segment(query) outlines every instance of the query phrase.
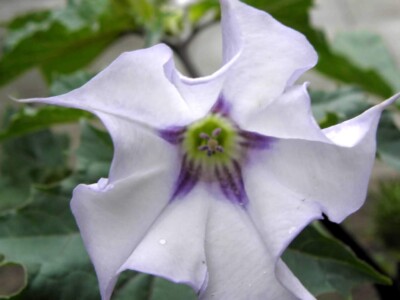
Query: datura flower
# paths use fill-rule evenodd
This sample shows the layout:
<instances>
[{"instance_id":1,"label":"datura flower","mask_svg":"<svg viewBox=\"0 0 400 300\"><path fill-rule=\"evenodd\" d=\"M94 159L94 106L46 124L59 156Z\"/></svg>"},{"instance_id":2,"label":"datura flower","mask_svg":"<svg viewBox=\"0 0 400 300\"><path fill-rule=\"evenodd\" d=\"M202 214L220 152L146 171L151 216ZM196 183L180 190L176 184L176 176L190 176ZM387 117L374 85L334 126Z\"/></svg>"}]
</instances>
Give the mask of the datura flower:
<instances>
[{"instance_id":1,"label":"datura flower","mask_svg":"<svg viewBox=\"0 0 400 300\"><path fill-rule=\"evenodd\" d=\"M294 84L301 74L316 64L318 56L303 35L279 23L269 15L235 0L222 0L223 67L210 76L191 79L176 71L171 49L164 44L122 54L113 63L82 87L63 95L49 98L27 100L84 109L97 115L111 134L115 151L108 179L100 179L98 183L76 187L71 204L86 247L96 270L103 300L110 299L118 274L125 270L136 270L190 285L199 295L200 299L314 299L279 257L298 233L308 224L325 214L333 222L340 222L363 205L376 149L376 129L382 110L395 100L396 96L343 123L321 130L312 115L306 84Z\"/></svg>"}]
</instances>

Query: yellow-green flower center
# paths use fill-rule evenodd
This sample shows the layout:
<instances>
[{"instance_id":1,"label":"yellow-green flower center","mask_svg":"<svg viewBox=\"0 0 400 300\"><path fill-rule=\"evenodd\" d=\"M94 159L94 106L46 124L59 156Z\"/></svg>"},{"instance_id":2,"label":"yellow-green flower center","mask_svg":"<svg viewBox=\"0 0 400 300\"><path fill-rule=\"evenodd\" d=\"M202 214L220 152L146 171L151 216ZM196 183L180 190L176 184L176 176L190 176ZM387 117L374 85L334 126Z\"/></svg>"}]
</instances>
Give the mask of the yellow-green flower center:
<instances>
[{"instance_id":1,"label":"yellow-green flower center","mask_svg":"<svg viewBox=\"0 0 400 300\"><path fill-rule=\"evenodd\" d=\"M222 116L215 114L211 114L187 127L184 137L183 144L183 148L189 159L201 164L211 165L216 163L223 164L229 163L233 159L237 158L239 154L237 148L237 131L234 124L228 119Z\"/></svg>"}]
</instances>

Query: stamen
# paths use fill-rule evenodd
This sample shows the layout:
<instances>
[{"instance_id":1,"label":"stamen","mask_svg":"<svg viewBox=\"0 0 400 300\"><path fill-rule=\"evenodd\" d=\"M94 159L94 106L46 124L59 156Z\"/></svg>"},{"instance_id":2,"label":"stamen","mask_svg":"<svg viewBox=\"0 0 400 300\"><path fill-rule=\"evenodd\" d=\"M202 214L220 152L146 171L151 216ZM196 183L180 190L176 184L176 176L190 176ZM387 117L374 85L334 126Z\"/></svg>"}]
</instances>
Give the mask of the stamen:
<instances>
[{"instance_id":1,"label":"stamen","mask_svg":"<svg viewBox=\"0 0 400 300\"><path fill-rule=\"evenodd\" d=\"M209 140L210 139L209 135L203 132L199 134L199 137L202 139Z\"/></svg>"},{"instance_id":2,"label":"stamen","mask_svg":"<svg viewBox=\"0 0 400 300\"><path fill-rule=\"evenodd\" d=\"M221 128L217 128L213 130L212 135L214 137L218 137L220 134L222 130Z\"/></svg>"}]
</instances>

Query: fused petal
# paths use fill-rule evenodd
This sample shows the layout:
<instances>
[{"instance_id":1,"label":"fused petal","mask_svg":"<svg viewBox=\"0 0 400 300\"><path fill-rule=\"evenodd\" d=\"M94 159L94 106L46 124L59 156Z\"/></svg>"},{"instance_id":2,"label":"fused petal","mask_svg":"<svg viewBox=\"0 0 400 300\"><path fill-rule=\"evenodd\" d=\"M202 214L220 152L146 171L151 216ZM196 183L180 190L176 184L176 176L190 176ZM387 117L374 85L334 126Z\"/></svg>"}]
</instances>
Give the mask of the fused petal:
<instances>
[{"instance_id":1,"label":"fused petal","mask_svg":"<svg viewBox=\"0 0 400 300\"><path fill-rule=\"evenodd\" d=\"M98 277L103 300L109 300L117 277L117 272L140 242L156 219L167 205L174 182L174 160L171 156L171 159L146 172L139 173L111 184L105 179L100 180L98 184L88 185L79 185L74 191L71 207L78 224L85 245L93 263Z\"/></svg>"},{"instance_id":2,"label":"fused petal","mask_svg":"<svg viewBox=\"0 0 400 300\"><path fill-rule=\"evenodd\" d=\"M315 65L317 61L317 54L302 34L281 24L266 13L251 7L236 0L221 0L222 10L223 57L225 64L237 55L237 61L229 68L229 74L223 89L223 94L228 100L235 104L233 108L237 119L242 115L264 106L283 93L286 88L292 85L301 74Z\"/></svg>"},{"instance_id":3,"label":"fused petal","mask_svg":"<svg viewBox=\"0 0 400 300\"><path fill-rule=\"evenodd\" d=\"M175 125L185 125L194 119L189 108L167 76L171 71L172 50L163 43L150 48L123 53L105 69L83 86L66 94L48 98L38 98L22 100L24 102L39 102L83 109L95 113L102 113L160 128Z\"/></svg>"},{"instance_id":4,"label":"fused petal","mask_svg":"<svg viewBox=\"0 0 400 300\"><path fill-rule=\"evenodd\" d=\"M255 132L268 136L281 138L310 140L323 141L328 141L313 116L311 109L311 104L310 97L307 91L307 84L295 85L286 90L281 96L277 97L274 101L264 108L257 110L248 115L248 119L242 119L242 127Z\"/></svg>"},{"instance_id":5,"label":"fused petal","mask_svg":"<svg viewBox=\"0 0 400 300\"><path fill-rule=\"evenodd\" d=\"M376 142L375 135L380 115L383 109L397 99L398 95L370 109L361 115L353 119L322 131L329 138L329 142L324 142L290 139L279 139L275 142L270 150L259 154L258 163L264 166L265 170L271 172L279 183L308 201L318 202L322 210L332 221L339 222L358 209L364 202L370 175L375 158Z\"/></svg>"},{"instance_id":6,"label":"fused petal","mask_svg":"<svg viewBox=\"0 0 400 300\"><path fill-rule=\"evenodd\" d=\"M114 154L109 176L109 181L112 183L118 180L126 178L134 174L138 175L150 173L161 168L171 168L171 173L179 169L179 154L176 147L168 143L163 139L159 135L153 128L138 124L125 119L117 118L109 114L98 113L108 131L112 137L114 149Z\"/></svg>"},{"instance_id":7,"label":"fused petal","mask_svg":"<svg viewBox=\"0 0 400 300\"><path fill-rule=\"evenodd\" d=\"M274 271L277 260L268 250L245 210L239 206L230 204L222 199L213 199L210 211L206 239L206 251L208 271L208 282L207 286L201 295L199 299L229 299L242 300L249 299L260 300L264 299L279 300L298 299L298 295L305 296L301 299L314 299L305 290L300 294L294 294L285 288L277 279ZM292 283L298 281L295 277L283 271L285 277L283 279L288 280Z\"/></svg>"},{"instance_id":8,"label":"fused petal","mask_svg":"<svg viewBox=\"0 0 400 300\"><path fill-rule=\"evenodd\" d=\"M207 274L206 259L204 245L205 235L209 206L211 199L210 194L204 184L199 184L185 197L175 200L166 207L161 215L149 230L147 234L120 270L130 269L155 275L165 277L175 282L185 283L191 286L194 290L199 291L205 282Z\"/></svg>"}]
</instances>

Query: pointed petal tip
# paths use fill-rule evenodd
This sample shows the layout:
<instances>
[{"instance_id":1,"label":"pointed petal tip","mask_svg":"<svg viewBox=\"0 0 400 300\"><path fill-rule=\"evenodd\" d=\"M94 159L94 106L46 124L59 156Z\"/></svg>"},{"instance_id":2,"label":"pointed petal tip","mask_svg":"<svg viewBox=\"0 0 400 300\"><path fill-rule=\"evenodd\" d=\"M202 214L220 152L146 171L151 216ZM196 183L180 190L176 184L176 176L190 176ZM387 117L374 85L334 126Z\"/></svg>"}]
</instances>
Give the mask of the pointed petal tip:
<instances>
[{"instance_id":1,"label":"pointed petal tip","mask_svg":"<svg viewBox=\"0 0 400 300\"><path fill-rule=\"evenodd\" d=\"M398 100L400 99L400 92L397 93L388 99L382 102L380 105L382 105L383 108L385 108L390 105L394 103Z\"/></svg>"}]
</instances>

